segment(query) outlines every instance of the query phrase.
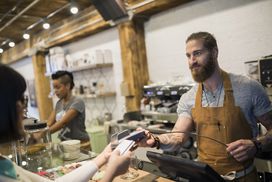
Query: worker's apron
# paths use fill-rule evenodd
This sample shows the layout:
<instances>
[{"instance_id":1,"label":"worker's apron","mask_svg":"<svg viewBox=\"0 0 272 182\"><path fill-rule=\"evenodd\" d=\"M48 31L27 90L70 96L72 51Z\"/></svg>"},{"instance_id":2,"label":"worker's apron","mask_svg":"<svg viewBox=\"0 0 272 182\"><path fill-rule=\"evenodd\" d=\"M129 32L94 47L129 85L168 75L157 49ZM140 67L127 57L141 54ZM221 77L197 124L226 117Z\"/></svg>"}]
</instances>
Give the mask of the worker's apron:
<instances>
[{"instance_id":1,"label":"worker's apron","mask_svg":"<svg viewBox=\"0 0 272 182\"><path fill-rule=\"evenodd\" d=\"M226 146L207 138L200 136L206 136L217 140L225 144L227 144L240 139L252 139L252 132L250 127L244 115L239 107L235 105L232 87L230 79L227 73L222 71L224 90L225 94L223 107L202 107L202 84L199 84L198 90L196 95L195 106L192 110L192 116L195 123L196 128L196 132L200 135L197 139L198 149L198 159L203 162L208 164L216 171L221 175L225 175L231 171L243 171L247 168L253 164L253 160L248 160L244 162L237 162L231 155L226 152ZM247 182L256 181L256 171L255 169L246 176L246 178L250 177L250 179L245 179Z\"/></svg>"}]
</instances>

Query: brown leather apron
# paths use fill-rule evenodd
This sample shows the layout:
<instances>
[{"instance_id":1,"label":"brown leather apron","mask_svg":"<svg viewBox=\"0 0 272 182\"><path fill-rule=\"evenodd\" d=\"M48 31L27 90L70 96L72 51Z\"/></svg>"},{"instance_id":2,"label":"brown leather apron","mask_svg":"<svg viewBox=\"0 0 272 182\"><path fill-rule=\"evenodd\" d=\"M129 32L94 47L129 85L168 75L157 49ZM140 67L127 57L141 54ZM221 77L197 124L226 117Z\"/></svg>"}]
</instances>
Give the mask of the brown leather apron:
<instances>
[{"instance_id":1,"label":"brown leather apron","mask_svg":"<svg viewBox=\"0 0 272 182\"><path fill-rule=\"evenodd\" d=\"M252 132L250 127L244 115L239 107L235 105L232 87L230 79L226 72L222 71L224 90L225 94L223 107L202 107L202 84L199 84L198 90L196 95L195 106L192 110L192 116L195 123L197 133L202 136L206 136L217 140L225 144L235 141L239 139L252 139ZM253 163L253 160L248 160L244 162L237 162L231 155L226 152L226 146L209 139L202 137L197 137L198 151L198 156L199 160L208 164L220 174L223 175L231 171L240 171L245 169L245 168Z\"/></svg>"}]
</instances>

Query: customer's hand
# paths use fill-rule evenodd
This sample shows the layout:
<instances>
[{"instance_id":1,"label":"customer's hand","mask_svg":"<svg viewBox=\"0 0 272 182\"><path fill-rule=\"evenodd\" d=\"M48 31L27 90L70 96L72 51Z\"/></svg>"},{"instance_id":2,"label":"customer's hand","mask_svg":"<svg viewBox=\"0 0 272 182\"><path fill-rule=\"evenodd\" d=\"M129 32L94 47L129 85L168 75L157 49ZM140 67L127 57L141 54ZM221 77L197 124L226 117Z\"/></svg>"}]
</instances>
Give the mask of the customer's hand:
<instances>
[{"instance_id":1,"label":"customer's hand","mask_svg":"<svg viewBox=\"0 0 272 182\"><path fill-rule=\"evenodd\" d=\"M28 141L27 142L28 145L37 144L35 143L40 143L41 137L42 139L45 134L45 132L41 132L43 131L39 132L32 133Z\"/></svg>"},{"instance_id":2,"label":"customer's hand","mask_svg":"<svg viewBox=\"0 0 272 182\"><path fill-rule=\"evenodd\" d=\"M94 161L98 167L99 168L103 166L105 164L106 164L110 156L112 151L111 147L111 143L109 143L104 149L94 160Z\"/></svg>"},{"instance_id":3,"label":"customer's hand","mask_svg":"<svg viewBox=\"0 0 272 182\"><path fill-rule=\"evenodd\" d=\"M121 155L120 156L120 152L117 148L117 150L114 150L111 154L109 161L108 160L106 171L102 181L112 181L114 178L115 177L124 173L127 172L128 168L130 163L131 151L127 151L125 154Z\"/></svg>"},{"instance_id":4,"label":"customer's hand","mask_svg":"<svg viewBox=\"0 0 272 182\"><path fill-rule=\"evenodd\" d=\"M254 144L251 140L247 140L241 139L228 144L226 145L228 146L227 149L226 149L229 154L233 156L233 158L237 160L239 162L241 162L254 157L254 156L256 152L256 148Z\"/></svg>"},{"instance_id":5,"label":"customer's hand","mask_svg":"<svg viewBox=\"0 0 272 182\"><path fill-rule=\"evenodd\" d=\"M139 127L140 128L135 129L138 131L144 130L145 132L146 137L141 140L138 142L137 143L138 147L151 147L153 146L155 142L154 138L151 133L147 130L145 130Z\"/></svg>"}]
</instances>

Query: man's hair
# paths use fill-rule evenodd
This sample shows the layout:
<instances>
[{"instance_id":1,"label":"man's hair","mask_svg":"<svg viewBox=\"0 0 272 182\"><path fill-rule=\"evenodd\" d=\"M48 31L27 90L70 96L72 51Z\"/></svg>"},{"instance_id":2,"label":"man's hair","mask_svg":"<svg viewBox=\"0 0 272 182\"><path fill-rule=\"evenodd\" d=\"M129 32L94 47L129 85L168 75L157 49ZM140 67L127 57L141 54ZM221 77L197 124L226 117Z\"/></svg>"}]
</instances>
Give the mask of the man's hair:
<instances>
[{"instance_id":1,"label":"man's hair","mask_svg":"<svg viewBox=\"0 0 272 182\"><path fill-rule=\"evenodd\" d=\"M26 89L26 82L22 75L10 67L6 65L2 64L0 64L0 121L1 125L0 130L0 143L9 142L11 141L20 139L23 135L23 129L21 124L19 120L19 114L17 106L17 101L22 101L23 103L24 93Z\"/></svg>"},{"instance_id":2,"label":"man's hair","mask_svg":"<svg viewBox=\"0 0 272 182\"><path fill-rule=\"evenodd\" d=\"M192 40L203 40L203 43L204 47L211 51L212 50L215 48L218 49L217 44L217 42L214 36L211 34L207 32L195 32L197 33L193 33L187 38L186 43L187 43Z\"/></svg>"},{"instance_id":3,"label":"man's hair","mask_svg":"<svg viewBox=\"0 0 272 182\"><path fill-rule=\"evenodd\" d=\"M72 90L74 86L73 75L71 72L67 71L60 70L60 71L55 72L57 73L52 74L51 78L54 80L60 79L60 81L62 84L66 84L65 85L69 83L70 85L70 90Z\"/></svg>"}]
</instances>

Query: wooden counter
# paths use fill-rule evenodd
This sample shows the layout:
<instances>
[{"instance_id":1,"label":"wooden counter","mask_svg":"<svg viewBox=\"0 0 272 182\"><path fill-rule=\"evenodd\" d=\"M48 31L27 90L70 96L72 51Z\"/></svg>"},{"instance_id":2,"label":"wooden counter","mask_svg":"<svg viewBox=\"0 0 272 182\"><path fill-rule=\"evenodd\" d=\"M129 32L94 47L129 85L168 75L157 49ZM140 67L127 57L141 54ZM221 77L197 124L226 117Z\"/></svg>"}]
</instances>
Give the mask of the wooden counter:
<instances>
[{"instance_id":1,"label":"wooden counter","mask_svg":"<svg viewBox=\"0 0 272 182\"><path fill-rule=\"evenodd\" d=\"M121 178L122 174L121 176L117 176L113 181L114 182L152 182L150 181L155 182L172 182L174 181L165 178L159 177L153 174L149 173L145 171L140 170L136 170L132 168L128 169L131 171L135 171L139 173L139 175L136 179L130 180L126 180Z\"/></svg>"},{"instance_id":2,"label":"wooden counter","mask_svg":"<svg viewBox=\"0 0 272 182\"><path fill-rule=\"evenodd\" d=\"M136 170L132 168L129 168L129 170L133 172L136 172L140 175L137 178L133 179L122 179L122 175L116 177L113 181L114 182L152 182L150 181L155 182L172 182L174 181L165 178L159 177L155 175L142 170ZM91 180L88 182L96 182L100 180L102 178L95 180ZM100 177L102 177L101 175Z\"/></svg>"},{"instance_id":3,"label":"wooden counter","mask_svg":"<svg viewBox=\"0 0 272 182\"><path fill-rule=\"evenodd\" d=\"M123 179L122 176L123 174L114 178L113 182L152 182L172 182L174 181L165 178L159 177L155 175L145 171L140 170L136 170L132 168L129 168L129 171L134 172L136 172L140 175L137 178L133 179ZM104 175L105 171L103 166L100 171L94 176L93 177L89 182L96 182L102 179Z\"/></svg>"}]
</instances>

